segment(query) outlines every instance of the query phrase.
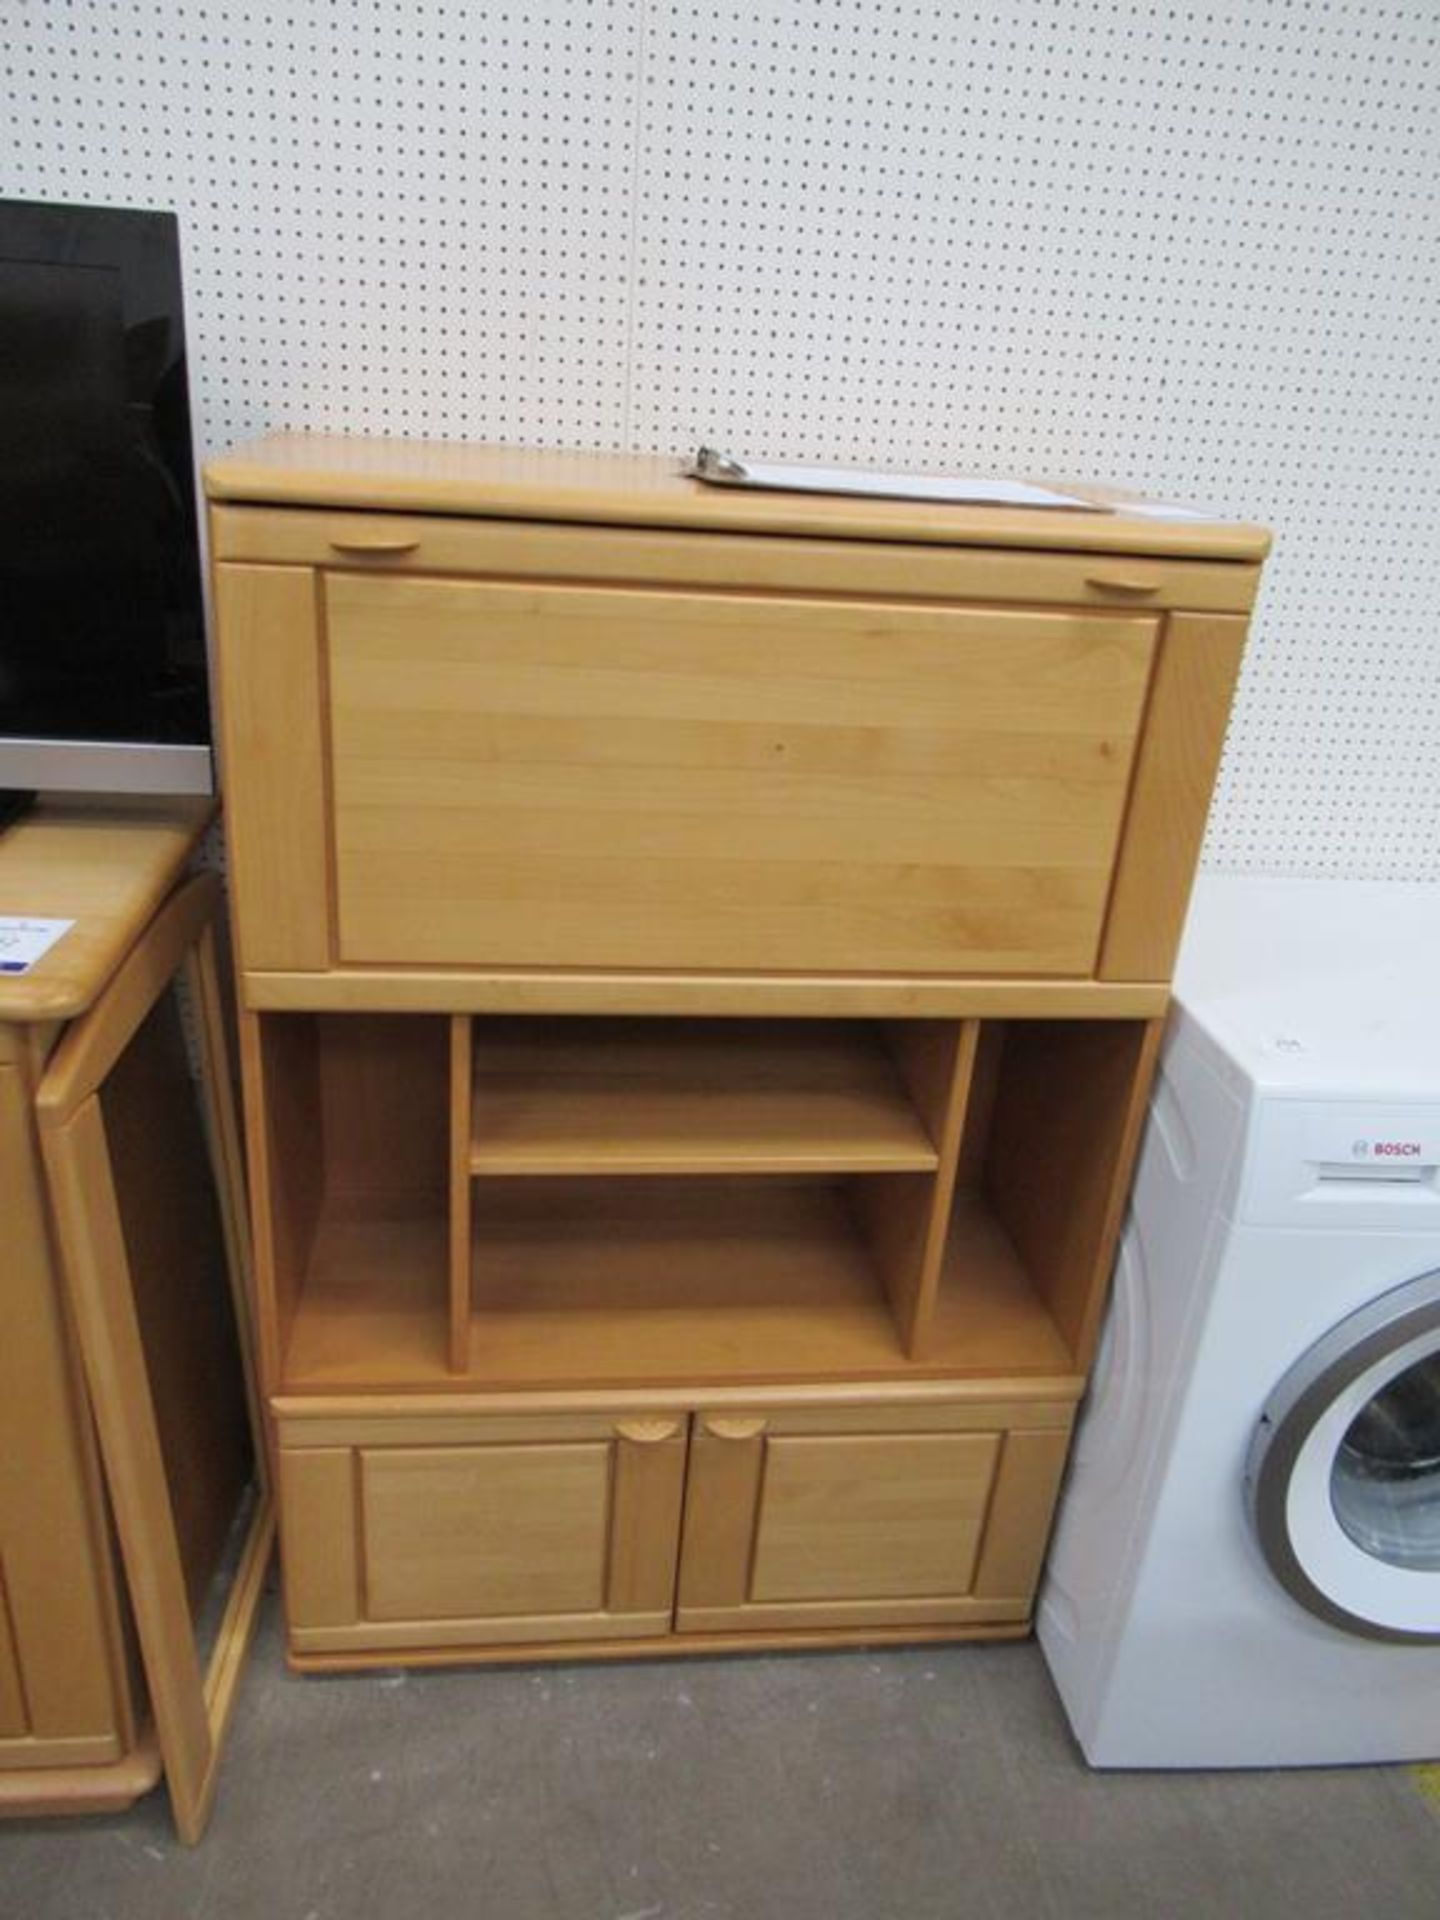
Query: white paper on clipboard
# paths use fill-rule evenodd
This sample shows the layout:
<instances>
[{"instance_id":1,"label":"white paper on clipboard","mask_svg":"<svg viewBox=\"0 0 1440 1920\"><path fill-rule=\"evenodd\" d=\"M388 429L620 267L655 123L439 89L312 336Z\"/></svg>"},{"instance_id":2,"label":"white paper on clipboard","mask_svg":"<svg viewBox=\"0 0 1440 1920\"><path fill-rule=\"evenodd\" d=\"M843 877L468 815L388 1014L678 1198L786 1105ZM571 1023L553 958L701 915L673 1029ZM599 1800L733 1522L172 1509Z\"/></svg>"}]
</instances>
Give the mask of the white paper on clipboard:
<instances>
[{"instance_id":1,"label":"white paper on clipboard","mask_svg":"<svg viewBox=\"0 0 1440 1920\"><path fill-rule=\"evenodd\" d=\"M879 470L744 462L711 448L702 447L684 469L692 477L720 486L888 498L951 504L992 505L1106 513L1114 510L1107 505L1024 482L955 475L925 475Z\"/></svg>"}]
</instances>

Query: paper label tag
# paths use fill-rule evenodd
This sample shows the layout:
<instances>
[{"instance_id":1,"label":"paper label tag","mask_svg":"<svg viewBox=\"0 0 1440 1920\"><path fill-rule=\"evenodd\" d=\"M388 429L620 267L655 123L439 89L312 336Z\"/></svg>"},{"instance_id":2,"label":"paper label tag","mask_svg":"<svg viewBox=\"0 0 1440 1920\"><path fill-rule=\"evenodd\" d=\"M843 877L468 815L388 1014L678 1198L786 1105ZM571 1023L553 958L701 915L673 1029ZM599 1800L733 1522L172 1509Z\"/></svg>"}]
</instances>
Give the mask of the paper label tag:
<instances>
[{"instance_id":1,"label":"paper label tag","mask_svg":"<svg viewBox=\"0 0 1440 1920\"><path fill-rule=\"evenodd\" d=\"M0 916L0 975L24 974L75 925L74 920L12 916Z\"/></svg>"}]
</instances>

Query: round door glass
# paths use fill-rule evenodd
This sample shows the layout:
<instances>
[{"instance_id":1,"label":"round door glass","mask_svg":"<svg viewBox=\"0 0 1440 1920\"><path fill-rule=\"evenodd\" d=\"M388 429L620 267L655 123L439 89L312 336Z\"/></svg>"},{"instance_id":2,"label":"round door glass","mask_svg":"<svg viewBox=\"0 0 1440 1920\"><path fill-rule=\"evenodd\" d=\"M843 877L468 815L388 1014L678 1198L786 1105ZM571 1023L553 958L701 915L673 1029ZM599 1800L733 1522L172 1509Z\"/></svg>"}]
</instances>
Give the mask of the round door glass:
<instances>
[{"instance_id":1,"label":"round door glass","mask_svg":"<svg viewBox=\"0 0 1440 1920\"><path fill-rule=\"evenodd\" d=\"M1332 1466L1330 1493L1336 1519L1350 1540L1371 1556L1397 1567L1421 1571L1440 1570L1440 1354L1428 1354L1391 1379L1365 1403L1347 1429Z\"/></svg>"}]
</instances>

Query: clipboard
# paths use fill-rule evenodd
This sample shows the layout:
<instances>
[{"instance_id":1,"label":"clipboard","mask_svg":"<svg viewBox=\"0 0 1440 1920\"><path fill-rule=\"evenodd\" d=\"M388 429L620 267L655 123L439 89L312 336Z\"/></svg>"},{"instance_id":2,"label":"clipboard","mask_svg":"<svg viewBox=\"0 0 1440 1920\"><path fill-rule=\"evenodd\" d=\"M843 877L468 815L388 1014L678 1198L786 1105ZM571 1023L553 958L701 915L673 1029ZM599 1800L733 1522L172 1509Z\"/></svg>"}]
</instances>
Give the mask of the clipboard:
<instances>
[{"instance_id":1,"label":"clipboard","mask_svg":"<svg viewBox=\"0 0 1440 1920\"><path fill-rule=\"evenodd\" d=\"M1100 513L1114 512L1110 504L1026 482L964 475L931 475L853 468L746 462L716 449L702 446L681 469L686 475L714 486L884 498L945 504L997 506Z\"/></svg>"}]
</instances>

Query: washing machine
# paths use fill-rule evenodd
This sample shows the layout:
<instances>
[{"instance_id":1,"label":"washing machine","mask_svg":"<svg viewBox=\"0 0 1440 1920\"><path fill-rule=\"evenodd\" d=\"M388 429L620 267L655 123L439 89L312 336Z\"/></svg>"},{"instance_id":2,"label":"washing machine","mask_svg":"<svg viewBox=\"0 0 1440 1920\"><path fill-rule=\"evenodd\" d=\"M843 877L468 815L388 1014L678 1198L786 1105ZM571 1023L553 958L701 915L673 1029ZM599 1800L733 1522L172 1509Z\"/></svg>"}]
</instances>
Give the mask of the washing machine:
<instances>
[{"instance_id":1,"label":"washing machine","mask_svg":"<svg viewBox=\"0 0 1440 1920\"><path fill-rule=\"evenodd\" d=\"M1082 1750L1097 1767L1238 1767L1390 1761L1440 1756L1440 887L1204 876L1193 901L1109 1317L1062 1502L1038 1613L1038 1636Z\"/></svg>"}]
</instances>

